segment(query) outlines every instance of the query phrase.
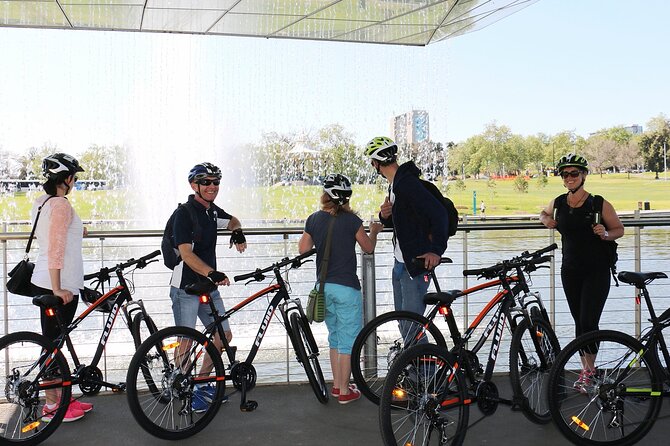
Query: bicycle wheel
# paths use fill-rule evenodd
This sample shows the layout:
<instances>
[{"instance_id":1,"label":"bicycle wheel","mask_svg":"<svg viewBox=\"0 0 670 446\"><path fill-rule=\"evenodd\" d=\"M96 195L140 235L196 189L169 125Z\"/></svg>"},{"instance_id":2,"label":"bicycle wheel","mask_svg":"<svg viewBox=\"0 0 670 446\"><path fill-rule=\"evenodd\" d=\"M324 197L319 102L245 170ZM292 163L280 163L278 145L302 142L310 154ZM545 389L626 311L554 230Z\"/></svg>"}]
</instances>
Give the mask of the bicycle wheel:
<instances>
[{"instance_id":1,"label":"bicycle wheel","mask_svg":"<svg viewBox=\"0 0 670 446\"><path fill-rule=\"evenodd\" d=\"M352 377L358 388L367 398L375 404L379 404L379 398L384 382L387 373L396 358L407 348L420 343L429 343L446 346L444 338L440 331L433 323L423 316L416 313L405 311L393 311L381 315L366 324L358 335L352 347ZM401 324L407 335L403 337L400 330Z\"/></svg>"},{"instance_id":2,"label":"bicycle wheel","mask_svg":"<svg viewBox=\"0 0 670 446\"><path fill-rule=\"evenodd\" d=\"M423 445L462 445L467 430L469 415L469 407L466 396L465 374L458 368L456 358L445 347L428 344L414 346L404 351L394 362L390 369L381 392L380 407L380 427L384 444L388 446Z\"/></svg>"},{"instance_id":3,"label":"bicycle wheel","mask_svg":"<svg viewBox=\"0 0 670 446\"><path fill-rule=\"evenodd\" d=\"M34 445L43 441L55 431L62 421L70 401L71 393L70 371L67 363L61 352L57 350L51 340L37 333L25 332L17 332L0 338L0 358L4 358L0 367L0 389L4 392L0 398L0 443L5 444L15 443L19 444ZM50 410L46 407L47 398L57 406Z\"/></svg>"},{"instance_id":4,"label":"bicycle wheel","mask_svg":"<svg viewBox=\"0 0 670 446\"><path fill-rule=\"evenodd\" d=\"M640 356L644 349L642 344L630 336L616 331L595 331L581 336L567 345L558 356L549 377L549 406L552 417L562 434L574 444L583 445L628 445L638 442L652 427L662 404L662 386L658 368L652 354ZM591 375L583 375L580 352L594 352L594 346L599 346L595 360L596 372Z\"/></svg>"},{"instance_id":5,"label":"bicycle wheel","mask_svg":"<svg viewBox=\"0 0 670 446\"><path fill-rule=\"evenodd\" d=\"M302 364L311 386L318 401L324 404L328 402L328 391L318 358L319 354L318 350L315 346L310 328L303 317L297 312L293 312L290 317L290 324L295 344L294 346L297 356L298 361Z\"/></svg>"},{"instance_id":6,"label":"bicycle wheel","mask_svg":"<svg viewBox=\"0 0 670 446\"><path fill-rule=\"evenodd\" d=\"M190 437L204 428L214 417L218 411L225 391L225 382L224 367L219 353L212 342L208 341L204 335L188 327L170 327L157 332L140 345L130 363L127 378L128 403L132 414L141 427L154 436L165 439L174 440ZM149 391L149 381L158 385L158 394ZM150 380L145 379L145 371L150 371L151 376Z\"/></svg>"},{"instance_id":7,"label":"bicycle wheel","mask_svg":"<svg viewBox=\"0 0 670 446\"><path fill-rule=\"evenodd\" d=\"M140 311L135 314L130 327L136 350L138 349L144 340L158 331L156 326L151 317ZM159 391L151 373L149 369L149 360L145 358L145 360L140 362L140 367L142 371L147 387L151 393L155 396L159 395Z\"/></svg>"},{"instance_id":8,"label":"bicycle wheel","mask_svg":"<svg viewBox=\"0 0 670 446\"><path fill-rule=\"evenodd\" d=\"M521 406L525 416L534 423L545 424L551 422L551 416L548 406L548 395L547 386L549 373L556 357L560 350L560 344L550 324L541 318L532 319L532 326L527 319L523 321L515 328L510 347L510 380L515 397L524 396L524 401Z\"/></svg>"}]
</instances>

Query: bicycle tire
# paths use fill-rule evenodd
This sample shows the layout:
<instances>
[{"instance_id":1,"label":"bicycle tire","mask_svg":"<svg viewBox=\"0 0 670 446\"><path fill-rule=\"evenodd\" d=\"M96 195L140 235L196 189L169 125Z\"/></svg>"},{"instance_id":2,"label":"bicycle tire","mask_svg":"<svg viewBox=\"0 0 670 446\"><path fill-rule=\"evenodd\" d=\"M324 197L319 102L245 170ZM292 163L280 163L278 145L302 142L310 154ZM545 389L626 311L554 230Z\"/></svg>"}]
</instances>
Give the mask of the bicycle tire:
<instances>
[{"instance_id":1,"label":"bicycle tire","mask_svg":"<svg viewBox=\"0 0 670 446\"><path fill-rule=\"evenodd\" d=\"M183 439L196 434L210 423L218 411L225 392L225 371L220 355L213 343L208 341L203 334L191 328L178 326L163 329L152 335L140 345L130 363L127 378L127 391L129 407L133 416L143 429L159 438L171 440ZM152 382L160 385L158 396L145 390L147 386L142 366L147 361L147 370L152 371ZM205 382L213 384L210 403L199 398L199 390L194 386ZM212 372L202 375L202 366L206 358L211 358Z\"/></svg>"},{"instance_id":2,"label":"bicycle tire","mask_svg":"<svg viewBox=\"0 0 670 446\"><path fill-rule=\"evenodd\" d=\"M548 407L548 395L547 386L549 373L560 348L558 339L550 324L542 318L532 319L532 323L528 320L523 320L514 331L510 346L510 381L515 397L523 397L522 410L525 416L531 421L538 424L548 424L551 420L551 414ZM545 360L545 366L541 364L540 353ZM541 352L536 351L539 345Z\"/></svg>"},{"instance_id":3,"label":"bicycle tire","mask_svg":"<svg viewBox=\"0 0 670 446\"><path fill-rule=\"evenodd\" d=\"M313 338L310 327L299 313L295 312L290 315L290 324L295 344L294 346L298 361L302 364L312 389L318 401L323 404L327 403L329 398L327 386L322 372L318 358L319 354L318 350L313 347L314 343L309 341Z\"/></svg>"},{"instance_id":4,"label":"bicycle tire","mask_svg":"<svg viewBox=\"0 0 670 446\"><path fill-rule=\"evenodd\" d=\"M146 339L158 331L153 319L149 316L140 311L133 317L131 324L131 332L134 342L136 351L143 342L143 338L146 333ZM158 389L148 368L148 361L146 360L140 364L140 365L149 390L155 395L158 395ZM145 327L146 332L143 331Z\"/></svg>"},{"instance_id":5,"label":"bicycle tire","mask_svg":"<svg viewBox=\"0 0 670 446\"><path fill-rule=\"evenodd\" d=\"M0 338L0 354L3 359L0 369L0 387L3 391L0 401L0 411L3 415L3 429L0 429L0 443L7 444L35 445L42 442L55 432L65 416L71 397L71 377L69 367L64 356L46 336L30 332L16 332ZM48 412L44 407L46 403L46 391L42 389L44 385L53 386L54 393L60 391L60 396L53 394L59 401L50 421L46 421L42 416ZM49 364L39 364L41 357ZM50 355L44 355L45 350ZM52 359L46 359L52 355Z\"/></svg>"},{"instance_id":6,"label":"bicycle tire","mask_svg":"<svg viewBox=\"0 0 670 446\"><path fill-rule=\"evenodd\" d=\"M465 375L457 364L461 362L445 347L429 344L420 344L405 350L394 362L389 371L382 390L379 408L380 429L385 446L404 446L408 444L460 446L463 442L467 431L469 416L469 405L466 388Z\"/></svg>"},{"instance_id":7,"label":"bicycle tire","mask_svg":"<svg viewBox=\"0 0 670 446\"><path fill-rule=\"evenodd\" d=\"M442 346L446 346L446 342L441 332L434 323L422 315L407 311L392 311L378 316L365 325L354 341L351 357L352 362L351 366L353 379L357 386L364 396L378 406L380 396L386 374L378 371L387 372L394 360L408 347L404 345L399 327L400 321L405 321L411 324L408 329L408 333L417 333L427 326L429 335L425 342ZM368 353L365 348L372 345L377 350ZM410 343L410 347L417 343ZM414 334L413 339L418 337Z\"/></svg>"},{"instance_id":8,"label":"bicycle tire","mask_svg":"<svg viewBox=\"0 0 670 446\"><path fill-rule=\"evenodd\" d=\"M609 330L591 332L581 336L568 344L558 356L549 377L549 406L552 417L559 430L568 440L578 445L629 445L640 441L652 428L662 404L662 385L659 367L652 354L639 356L644 347L639 341L624 333ZM597 373L583 381L578 378L581 367L580 351L586 350L596 344L599 348L595 361ZM646 395L627 395L627 391L646 391ZM624 376L623 380L615 385L615 378ZM620 411L621 418L616 417L616 411ZM620 427L613 424L619 419ZM659 396L652 395L658 390Z\"/></svg>"}]
</instances>

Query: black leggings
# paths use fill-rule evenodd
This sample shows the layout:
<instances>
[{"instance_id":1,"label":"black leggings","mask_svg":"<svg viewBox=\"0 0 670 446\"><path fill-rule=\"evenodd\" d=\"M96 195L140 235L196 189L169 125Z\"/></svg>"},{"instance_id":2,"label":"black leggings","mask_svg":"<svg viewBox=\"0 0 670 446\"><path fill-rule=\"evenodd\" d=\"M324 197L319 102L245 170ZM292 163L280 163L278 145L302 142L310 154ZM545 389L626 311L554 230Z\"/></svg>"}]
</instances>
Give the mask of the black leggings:
<instances>
[{"instance_id":1,"label":"black leggings","mask_svg":"<svg viewBox=\"0 0 670 446\"><path fill-rule=\"evenodd\" d=\"M570 310L575 323L575 337L599 329L599 323L610 288L611 278L609 269L600 268L596 270L584 270L562 269L561 274L563 287ZM595 345L586 349L587 353L597 353L599 347Z\"/></svg>"},{"instance_id":2,"label":"black leggings","mask_svg":"<svg viewBox=\"0 0 670 446\"><path fill-rule=\"evenodd\" d=\"M40 307L42 334L50 339L54 340L62 333L55 317L47 316L44 309ZM78 304L78 295L74 295L73 300L68 304L59 307L59 314L63 325L66 326L70 324L74 318ZM32 294L33 296L53 294L52 290L47 289L36 286L33 283L32 288Z\"/></svg>"}]
</instances>

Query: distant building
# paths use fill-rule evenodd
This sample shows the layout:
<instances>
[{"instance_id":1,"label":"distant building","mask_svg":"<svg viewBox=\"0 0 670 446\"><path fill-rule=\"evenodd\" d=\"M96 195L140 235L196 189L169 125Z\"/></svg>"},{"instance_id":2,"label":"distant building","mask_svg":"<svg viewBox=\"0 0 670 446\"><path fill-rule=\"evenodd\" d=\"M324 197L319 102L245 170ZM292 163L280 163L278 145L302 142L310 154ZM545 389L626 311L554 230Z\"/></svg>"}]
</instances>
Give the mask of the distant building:
<instances>
[{"instance_id":1,"label":"distant building","mask_svg":"<svg viewBox=\"0 0 670 446\"><path fill-rule=\"evenodd\" d=\"M424 110L413 110L404 114L394 117L391 121L391 133L395 142L400 145L407 145L414 146L420 143L429 141L429 119L428 112Z\"/></svg>"},{"instance_id":2,"label":"distant building","mask_svg":"<svg viewBox=\"0 0 670 446\"><path fill-rule=\"evenodd\" d=\"M623 129L634 135L640 134L643 133L643 129L642 126L635 124L632 125L623 127L625 128Z\"/></svg>"}]
</instances>

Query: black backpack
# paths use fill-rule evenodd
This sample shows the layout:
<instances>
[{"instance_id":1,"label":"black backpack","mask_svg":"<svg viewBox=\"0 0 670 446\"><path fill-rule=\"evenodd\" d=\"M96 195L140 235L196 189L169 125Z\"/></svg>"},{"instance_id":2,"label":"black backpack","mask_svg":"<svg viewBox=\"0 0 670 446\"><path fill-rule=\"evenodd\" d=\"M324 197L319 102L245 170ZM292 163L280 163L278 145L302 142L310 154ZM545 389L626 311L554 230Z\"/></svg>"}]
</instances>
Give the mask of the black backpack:
<instances>
[{"instance_id":1,"label":"black backpack","mask_svg":"<svg viewBox=\"0 0 670 446\"><path fill-rule=\"evenodd\" d=\"M445 208L447 210L449 227L448 232L449 237L453 236L457 232L458 224L458 212L452 200L442 195L442 194L437 186L431 182L426 180L420 179L421 182L424 186Z\"/></svg>"},{"instance_id":2,"label":"black backpack","mask_svg":"<svg viewBox=\"0 0 670 446\"><path fill-rule=\"evenodd\" d=\"M193 236L194 241L199 240L200 236L200 227L195 208L188 202L184 204L179 204L168 220L165 227L161 244L161 250L165 266L172 270L181 262L181 258L175 243L173 231L174 221L177 211L182 207L186 208L192 220Z\"/></svg>"},{"instance_id":3,"label":"black backpack","mask_svg":"<svg viewBox=\"0 0 670 446\"><path fill-rule=\"evenodd\" d=\"M605 243L606 251L608 256L608 260L611 272L615 282L615 286L619 286L618 280L616 276L617 271L616 264L618 260L618 255L617 251L618 245L616 241L604 240L601 242ZM593 224L602 224L602 211L604 199L601 195L594 195L592 203L593 205L592 211L593 215ZM558 208L564 204L567 200L567 193L559 196L554 200L554 219L556 220Z\"/></svg>"}]
</instances>

